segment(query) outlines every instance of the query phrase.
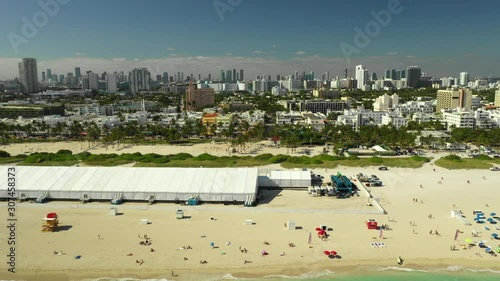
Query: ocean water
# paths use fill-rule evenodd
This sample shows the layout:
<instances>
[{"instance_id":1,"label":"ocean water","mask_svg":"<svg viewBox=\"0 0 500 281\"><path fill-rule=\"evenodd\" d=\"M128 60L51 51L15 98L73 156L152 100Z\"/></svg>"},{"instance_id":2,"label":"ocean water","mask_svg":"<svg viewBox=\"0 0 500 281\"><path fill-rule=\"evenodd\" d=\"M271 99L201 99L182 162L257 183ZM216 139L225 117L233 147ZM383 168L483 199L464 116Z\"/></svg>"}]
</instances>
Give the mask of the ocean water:
<instances>
[{"instance_id":1,"label":"ocean water","mask_svg":"<svg viewBox=\"0 0 500 281\"><path fill-rule=\"evenodd\" d=\"M225 281L229 280L256 281L347 281L446 281L500 281L500 266L498 270L489 269L481 270L468 269L454 266L446 268L427 271L393 267L372 269L367 271L359 272L343 272L338 274L332 271L326 270L318 272L305 273L299 276L273 275L260 278L238 278L228 274L206 276L201 279L193 276L187 277L167 277L160 279L144 279L122 278L118 279L108 278L104 278L81 280L77 281L169 281L173 280L208 281Z\"/></svg>"}]
</instances>

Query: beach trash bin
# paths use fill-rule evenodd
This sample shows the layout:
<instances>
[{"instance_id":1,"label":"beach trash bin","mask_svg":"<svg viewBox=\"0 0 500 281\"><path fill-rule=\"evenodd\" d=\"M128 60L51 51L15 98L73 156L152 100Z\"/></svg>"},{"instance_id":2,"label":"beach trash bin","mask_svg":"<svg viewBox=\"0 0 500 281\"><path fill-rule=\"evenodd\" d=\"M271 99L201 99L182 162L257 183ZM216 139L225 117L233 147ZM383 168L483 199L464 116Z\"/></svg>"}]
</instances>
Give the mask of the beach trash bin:
<instances>
[{"instance_id":1,"label":"beach trash bin","mask_svg":"<svg viewBox=\"0 0 500 281\"><path fill-rule=\"evenodd\" d=\"M115 207L111 207L109 210L109 215L112 216L116 216L118 212L117 208Z\"/></svg>"}]
</instances>

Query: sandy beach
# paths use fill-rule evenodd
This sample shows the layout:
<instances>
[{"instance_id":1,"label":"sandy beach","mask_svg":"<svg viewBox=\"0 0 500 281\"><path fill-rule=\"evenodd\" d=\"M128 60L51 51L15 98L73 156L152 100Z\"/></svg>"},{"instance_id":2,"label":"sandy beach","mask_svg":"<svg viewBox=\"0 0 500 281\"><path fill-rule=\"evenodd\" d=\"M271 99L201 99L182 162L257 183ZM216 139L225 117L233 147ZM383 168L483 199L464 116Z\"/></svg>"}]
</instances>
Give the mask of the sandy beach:
<instances>
[{"instance_id":1,"label":"sandy beach","mask_svg":"<svg viewBox=\"0 0 500 281\"><path fill-rule=\"evenodd\" d=\"M169 154L186 153L196 156L204 153L208 153L217 156L230 156L234 155L245 156L262 154L267 153L275 154L304 155L308 150L312 156L322 152L324 147L314 146L310 148L304 147L298 148L292 152L291 148L270 146L270 142L266 141L258 143L248 143L246 146L238 147L236 152L232 152L228 143L211 143L195 144L173 145L133 145L129 144L109 145L105 145L101 143L77 142L49 142L12 144L0 146L0 149L8 152L12 155L27 154L38 152L49 152L54 153L62 149L71 150L74 154L87 151L93 154L99 154L114 153L118 154L139 152L143 154L154 153L165 155Z\"/></svg>"},{"instance_id":2,"label":"sandy beach","mask_svg":"<svg viewBox=\"0 0 500 281\"><path fill-rule=\"evenodd\" d=\"M166 204L127 203L118 206L119 216L109 216L109 203L92 203L83 205L76 202L54 202L45 204L17 203L17 263L15 275L8 273L6 262L0 263L0 278L38 280L80 280L86 278L111 277L164 278L174 275L176 280L206 280L209 275L218 276L228 273L238 277L259 277L271 275L297 276L307 272L319 272L323 270L348 273L355 269L383 267L405 267L418 269L443 268L450 266L498 269L499 257L491 256L477 246L464 251L465 239L486 240L488 245L495 249L500 242L490 239L491 233L497 232L495 225L474 223L472 213L477 208L488 214L500 211L499 172L472 170L446 170L429 163L418 169L391 168L387 171L380 171L373 167L363 168L339 167L333 170L317 169L313 171L328 178L339 171L348 176L360 173L377 175L385 184L381 187L367 187L374 198L368 199L366 192L360 192L360 196L347 199L336 199L332 197L312 197L304 190L265 191L261 205L253 207L213 205L185 206ZM76 153L81 143L15 144L2 148L12 154L39 151L55 152L60 149L69 149ZM204 144L186 147L135 146L115 151L168 154L184 152L196 155L204 152ZM58 212L62 230L52 233L41 232L42 218L49 212ZM367 229L365 221L371 218L391 228L382 232ZM461 210L472 225L464 225L450 214L452 209ZM320 239L314 229L324 224L331 229L327 240ZM286 153L286 148L265 148L259 148L258 153ZM376 214L377 208L366 204L377 200L388 214ZM295 231L284 228L286 221L294 221L299 227ZM111 153L112 148L95 147L91 153ZM324 255L325 250L337 252L341 258L331 259ZM175 213L181 207L188 218L177 220ZM226 153L222 144L219 149L211 149L210 154ZM140 245L145 235L150 238L151 245ZM261 167L266 170L279 169L278 164ZM0 244L7 248L6 235L1 235ZM141 219L148 219L152 224L144 225L139 223ZM396 265L399 255L404 259L404 265ZM1 214L3 221L7 224L7 210ZM479 237L471 237L473 229L479 233ZM254 225L245 225L247 219L253 220ZM310 232L312 236L311 247L307 244ZM323 148L313 148L314 153L319 153ZM384 247L373 247L374 244L384 243ZM2 208L7 209L6 202L1 202ZM262 251L267 251L268 255L262 256ZM458 228L458 239L454 240ZM451 251L452 245L458 249Z\"/></svg>"}]
</instances>

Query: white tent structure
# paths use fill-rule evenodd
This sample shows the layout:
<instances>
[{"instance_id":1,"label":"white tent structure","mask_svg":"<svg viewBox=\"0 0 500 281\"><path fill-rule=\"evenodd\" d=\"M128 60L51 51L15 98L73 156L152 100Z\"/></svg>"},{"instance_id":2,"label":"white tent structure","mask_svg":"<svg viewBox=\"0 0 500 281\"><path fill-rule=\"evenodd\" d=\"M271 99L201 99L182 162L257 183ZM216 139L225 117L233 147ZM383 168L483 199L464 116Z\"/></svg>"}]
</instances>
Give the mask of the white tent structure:
<instances>
[{"instance_id":1,"label":"white tent structure","mask_svg":"<svg viewBox=\"0 0 500 281\"><path fill-rule=\"evenodd\" d=\"M310 186L312 180L310 171L296 170L278 170L269 172L264 178L263 176L259 177L259 186L262 187L289 188L306 188Z\"/></svg>"},{"instance_id":2,"label":"white tent structure","mask_svg":"<svg viewBox=\"0 0 500 281\"><path fill-rule=\"evenodd\" d=\"M254 203L258 188L258 168L157 168L113 167L40 167L18 166L16 170L16 198L23 199L34 199L41 198L56 199L79 200L85 197L94 200L111 200L118 195L124 200L135 201L147 201L151 196L157 201L183 201L195 195L202 202L236 202ZM8 198L8 182L3 180L0 184L0 198ZM8 167L0 167L1 173L6 174Z\"/></svg>"}]
</instances>

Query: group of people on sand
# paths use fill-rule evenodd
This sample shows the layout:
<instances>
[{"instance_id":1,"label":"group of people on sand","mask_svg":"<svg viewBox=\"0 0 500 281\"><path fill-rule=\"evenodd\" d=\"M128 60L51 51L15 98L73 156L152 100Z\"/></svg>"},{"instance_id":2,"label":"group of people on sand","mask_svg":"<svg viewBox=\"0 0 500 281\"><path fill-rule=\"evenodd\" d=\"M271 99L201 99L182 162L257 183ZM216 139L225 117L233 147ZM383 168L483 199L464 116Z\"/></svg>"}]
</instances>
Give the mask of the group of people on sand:
<instances>
[{"instance_id":1,"label":"group of people on sand","mask_svg":"<svg viewBox=\"0 0 500 281\"><path fill-rule=\"evenodd\" d=\"M440 235L437 230L432 231L434 230L430 230L429 234L432 234L430 235L434 234L439 236Z\"/></svg>"},{"instance_id":2,"label":"group of people on sand","mask_svg":"<svg viewBox=\"0 0 500 281\"><path fill-rule=\"evenodd\" d=\"M247 249L245 248L241 248L243 247L239 246L239 249L241 253L247 253Z\"/></svg>"},{"instance_id":3,"label":"group of people on sand","mask_svg":"<svg viewBox=\"0 0 500 281\"><path fill-rule=\"evenodd\" d=\"M179 248L177 248L178 252L180 250L188 250L192 249L192 247L188 245L189 246L183 246Z\"/></svg>"}]
</instances>

